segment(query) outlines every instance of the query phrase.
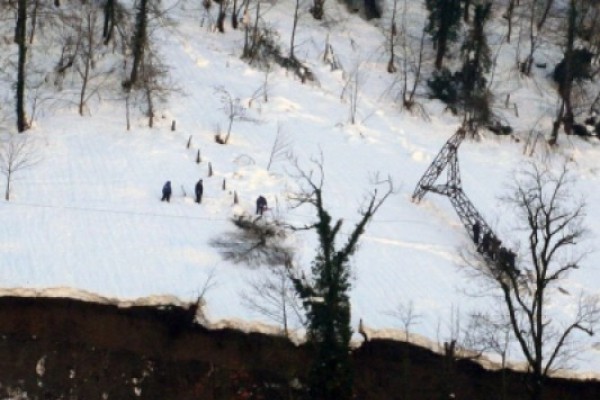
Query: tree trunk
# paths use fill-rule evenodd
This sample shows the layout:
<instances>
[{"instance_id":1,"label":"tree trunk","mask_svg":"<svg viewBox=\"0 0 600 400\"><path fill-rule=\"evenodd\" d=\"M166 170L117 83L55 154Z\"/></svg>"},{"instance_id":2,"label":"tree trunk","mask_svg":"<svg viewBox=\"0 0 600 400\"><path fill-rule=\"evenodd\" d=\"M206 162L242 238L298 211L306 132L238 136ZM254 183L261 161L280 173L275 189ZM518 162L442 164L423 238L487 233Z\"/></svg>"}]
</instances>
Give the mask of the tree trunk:
<instances>
[{"instance_id":1,"label":"tree trunk","mask_svg":"<svg viewBox=\"0 0 600 400\"><path fill-rule=\"evenodd\" d=\"M437 40L435 66L436 69L439 70L441 69L443 64L443 60L446 50L446 40L442 40L441 38Z\"/></svg>"},{"instance_id":2,"label":"tree trunk","mask_svg":"<svg viewBox=\"0 0 600 400\"><path fill-rule=\"evenodd\" d=\"M93 32L94 25L92 13L90 12L87 16L87 29L86 33L87 39L87 48L85 49L84 60L85 64L82 79L82 85L80 94L79 109L79 114L83 117L83 110L85 103L85 97L89 78L92 59L93 49L93 41L94 37Z\"/></svg>"},{"instance_id":3,"label":"tree trunk","mask_svg":"<svg viewBox=\"0 0 600 400\"><path fill-rule=\"evenodd\" d=\"M234 119L232 116L230 116L229 121L227 132L227 133L223 141L224 141L224 144L227 144L229 140L233 123Z\"/></svg>"},{"instance_id":4,"label":"tree trunk","mask_svg":"<svg viewBox=\"0 0 600 400\"><path fill-rule=\"evenodd\" d=\"M126 110L126 128L128 132L131 128L130 113L130 94L129 90L126 94L125 100Z\"/></svg>"},{"instance_id":5,"label":"tree trunk","mask_svg":"<svg viewBox=\"0 0 600 400\"><path fill-rule=\"evenodd\" d=\"M507 10L505 15L508 23L507 42L508 43L510 43L510 41L512 33L512 19L514 10L515 0L510 0Z\"/></svg>"},{"instance_id":6,"label":"tree trunk","mask_svg":"<svg viewBox=\"0 0 600 400\"><path fill-rule=\"evenodd\" d=\"M233 0L233 8L231 18L231 22L233 30L238 28L238 16L237 1L239 0Z\"/></svg>"},{"instance_id":7,"label":"tree trunk","mask_svg":"<svg viewBox=\"0 0 600 400\"><path fill-rule=\"evenodd\" d=\"M37 13L39 5L39 0L34 0L34 6L32 12L32 25L31 32L29 40L29 44L32 44L34 39L36 27L37 17Z\"/></svg>"},{"instance_id":8,"label":"tree trunk","mask_svg":"<svg viewBox=\"0 0 600 400\"><path fill-rule=\"evenodd\" d=\"M138 77L138 71L143 60L147 39L147 24L148 0L140 0L139 6L136 19L136 26L133 41L133 62L132 69L128 86L131 87L136 84Z\"/></svg>"},{"instance_id":9,"label":"tree trunk","mask_svg":"<svg viewBox=\"0 0 600 400\"><path fill-rule=\"evenodd\" d=\"M531 400L542 400L543 392L543 377L541 371L537 372L531 372L531 381L530 386L531 384L530 390Z\"/></svg>"},{"instance_id":10,"label":"tree trunk","mask_svg":"<svg viewBox=\"0 0 600 400\"><path fill-rule=\"evenodd\" d=\"M217 20L217 28L220 33L225 33L224 22L226 18L226 1L228 0L222 0L219 4L219 10Z\"/></svg>"},{"instance_id":11,"label":"tree trunk","mask_svg":"<svg viewBox=\"0 0 600 400\"><path fill-rule=\"evenodd\" d=\"M537 26L537 31L540 31L545 23L549 15L549 14L554 2L554 0L546 0L546 3L544 9L540 18L538 21Z\"/></svg>"},{"instance_id":12,"label":"tree trunk","mask_svg":"<svg viewBox=\"0 0 600 400\"><path fill-rule=\"evenodd\" d=\"M7 175L6 176L6 183L5 196L5 200L8 201L10 200L10 186L12 177L11 175L11 171L8 171Z\"/></svg>"},{"instance_id":13,"label":"tree trunk","mask_svg":"<svg viewBox=\"0 0 600 400\"><path fill-rule=\"evenodd\" d=\"M572 98L573 74L573 54L576 26L576 16L577 12L576 7L575 0L571 0L568 19L567 43L565 55L565 71L564 84L562 86L560 94L564 101L565 105L565 112L564 129L567 134L572 134L573 119Z\"/></svg>"},{"instance_id":14,"label":"tree trunk","mask_svg":"<svg viewBox=\"0 0 600 400\"><path fill-rule=\"evenodd\" d=\"M396 73L395 60L395 53L394 49L395 45L395 36L397 35L396 18L397 0L394 0L393 4L391 21L390 30L390 58L387 69L388 73ZM406 93L406 87L403 92ZM405 82L406 85L406 79ZM402 39L405 40L407 39Z\"/></svg>"},{"instance_id":15,"label":"tree trunk","mask_svg":"<svg viewBox=\"0 0 600 400\"><path fill-rule=\"evenodd\" d=\"M564 111L565 107L564 101L561 103L561 107L558 114L556 119L553 123L553 126L550 138L548 142L551 146L556 145L559 131L560 127L561 127L564 115Z\"/></svg>"},{"instance_id":16,"label":"tree trunk","mask_svg":"<svg viewBox=\"0 0 600 400\"><path fill-rule=\"evenodd\" d=\"M294 50L295 34L298 22L298 16L299 6L300 0L296 0L293 23L290 42L290 53L289 58L293 60L294 58L295 60Z\"/></svg>"},{"instance_id":17,"label":"tree trunk","mask_svg":"<svg viewBox=\"0 0 600 400\"><path fill-rule=\"evenodd\" d=\"M465 0L463 1L464 5L463 14L463 19L465 23L469 23L469 9L470 11L471 0Z\"/></svg>"},{"instance_id":18,"label":"tree trunk","mask_svg":"<svg viewBox=\"0 0 600 400\"><path fill-rule=\"evenodd\" d=\"M115 0L107 0L104 7L104 17L103 34L104 44L106 45L111 40L114 26L115 12L115 3L114 5Z\"/></svg>"},{"instance_id":19,"label":"tree trunk","mask_svg":"<svg viewBox=\"0 0 600 400\"><path fill-rule=\"evenodd\" d=\"M27 48L26 37L27 4L27 0L18 0L17 7L17 21L15 33L15 41L18 46L18 71L16 89L16 102L17 128L18 132L23 132L28 129L25 112L25 87L26 73L25 69Z\"/></svg>"}]
</instances>

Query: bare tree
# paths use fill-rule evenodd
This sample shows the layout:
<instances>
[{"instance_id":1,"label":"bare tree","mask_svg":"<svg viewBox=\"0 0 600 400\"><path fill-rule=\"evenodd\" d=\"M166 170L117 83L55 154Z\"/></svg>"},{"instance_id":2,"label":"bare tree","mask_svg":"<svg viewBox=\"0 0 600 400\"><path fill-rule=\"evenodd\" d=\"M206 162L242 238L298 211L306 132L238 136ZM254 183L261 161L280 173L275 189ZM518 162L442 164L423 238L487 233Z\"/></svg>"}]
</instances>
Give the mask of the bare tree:
<instances>
[{"instance_id":1,"label":"bare tree","mask_svg":"<svg viewBox=\"0 0 600 400\"><path fill-rule=\"evenodd\" d=\"M413 301L409 301L406 303L401 303L397 305L395 309L389 312L389 315L400 321L405 335L404 340L409 343L410 339L410 330L413 325L416 324L421 317L421 315L416 312Z\"/></svg>"},{"instance_id":2,"label":"bare tree","mask_svg":"<svg viewBox=\"0 0 600 400\"><path fill-rule=\"evenodd\" d=\"M291 260L287 266L273 266L268 268L263 274L248 281L249 289L241 294L243 300L246 306L264 316L274 322L283 327L283 332L286 337L289 337L289 331L291 326L303 324L303 318L299 299L294 289L288 268L291 268Z\"/></svg>"},{"instance_id":3,"label":"bare tree","mask_svg":"<svg viewBox=\"0 0 600 400\"><path fill-rule=\"evenodd\" d=\"M361 86L363 82L364 77L360 67L361 62L357 62L354 68L350 73L346 75L346 81L339 98L343 99L347 96L349 103L349 119L351 124L355 124L358 107L358 103L360 98L360 92Z\"/></svg>"},{"instance_id":4,"label":"bare tree","mask_svg":"<svg viewBox=\"0 0 600 400\"><path fill-rule=\"evenodd\" d=\"M530 162L527 167L517 173L516 180L505 200L514 207L520 222L518 226L527 234L526 250L527 254L518 268L504 257L483 258L470 267L492 286L503 301L512 332L529 368L529 391L532 400L541 400L545 380L553 370L567 361L573 336L577 333L592 335L600 317L598 299L581 293L576 299L574 312L567 316L554 315L549 306L558 292L560 283L572 272L580 267L580 261L586 253L579 253L576 247L585 236L583 201L575 199L573 192L573 180L565 164L559 172L552 172L548 166L541 167Z\"/></svg>"},{"instance_id":5,"label":"bare tree","mask_svg":"<svg viewBox=\"0 0 600 400\"><path fill-rule=\"evenodd\" d=\"M424 55L424 47L426 32L425 27L422 29L418 47L416 52L411 42L411 38L408 32L407 16L408 12L407 0L404 1L402 16L402 25L400 31L402 57L401 72L400 77L402 86L401 88L402 106L408 110L412 110L415 104L414 98L421 81L421 72ZM409 83L412 76L412 84Z\"/></svg>"},{"instance_id":6,"label":"bare tree","mask_svg":"<svg viewBox=\"0 0 600 400\"><path fill-rule=\"evenodd\" d=\"M238 0L233 0L231 18L231 24L233 29L237 29L239 21L238 23L239 12L243 6L243 2L238 8Z\"/></svg>"},{"instance_id":7,"label":"bare tree","mask_svg":"<svg viewBox=\"0 0 600 400\"><path fill-rule=\"evenodd\" d=\"M225 31L224 22L225 22L227 10L229 6L229 0L222 0L220 1L219 2L219 8L217 20L217 28L220 33L224 33Z\"/></svg>"},{"instance_id":8,"label":"bare tree","mask_svg":"<svg viewBox=\"0 0 600 400\"><path fill-rule=\"evenodd\" d=\"M461 347L459 342L461 329L460 318L460 312L458 308L453 305L450 310L449 337L440 342L440 335L441 321L438 322L438 330L437 335L439 348L443 353L442 367L438 376L437 384L438 390L440 394L440 398L447 399L454 398L454 394L456 385L456 363L460 356L460 352Z\"/></svg>"},{"instance_id":9,"label":"bare tree","mask_svg":"<svg viewBox=\"0 0 600 400\"><path fill-rule=\"evenodd\" d=\"M163 63L159 54L157 54L151 45L145 48L143 57L140 62L135 85L130 87L126 87L122 96L125 103L127 130L130 130L130 115L132 106L140 109L148 119L148 126L152 129L159 105L166 102L170 94L180 91L169 78L168 69Z\"/></svg>"},{"instance_id":10,"label":"bare tree","mask_svg":"<svg viewBox=\"0 0 600 400\"><path fill-rule=\"evenodd\" d=\"M103 7L104 18L103 19L103 41L106 46L108 44L112 37L117 18L117 0L106 0Z\"/></svg>"},{"instance_id":11,"label":"bare tree","mask_svg":"<svg viewBox=\"0 0 600 400\"><path fill-rule=\"evenodd\" d=\"M243 53L242 57L253 63L257 61L262 64L268 66L272 60L287 70L292 70L301 80L303 84L307 81L315 81L316 78L310 68L297 59L295 53L295 37L300 13L299 9L300 5L300 0L295 1L293 24L290 39L290 47L288 56L284 56L278 43L278 32L274 29L264 26L259 28L259 21L262 20L260 13L260 1L257 2L255 19L251 27L248 11L244 12L244 17L245 35Z\"/></svg>"},{"instance_id":12,"label":"bare tree","mask_svg":"<svg viewBox=\"0 0 600 400\"><path fill-rule=\"evenodd\" d=\"M76 68L81 80L81 85L78 108L79 114L83 116L85 106L91 95L97 92L97 88L90 89L90 82L101 75L93 73L94 67L97 62L96 58L96 48L99 43L96 42L95 32L97 21L97 9L95 5L91 4L82 4L81 15L79 30L79 37L81 41L81 51L78 52L77 62L75 64ZM107 74L101 74L106 77Z\"/></svg>"},{"instance_id":13,"label":"bare tree","mask_svg":"<svg viewBox=\"0 0 600 400\"><path fill-rule=\"evenodd\" d=\"M40 1L38 0L33 0L33 6L31 12L31 27L29 39L29 44L32 44L35 36L35 29L36 31L37 21L38 11L40 7Z\"/></svg>"},{"instance_id":14,"label":"bare tree","mask_svg":"<svg viewBox=\"0 0 600 400\"><path fill-rule=\"evenodd\" d=\"M218 143L227 144L229 140L233 124L236 121L256 121L252 118L246 116L246 109L239 98L234 98L229 91L228 91L223 87L216 87L215 92L219 97L222 106L221 109L227 117L228 121L227 133L223 139L218 133L215 138Z\"/></svg>"},{"instance_id":15,"label":"bare tree","mask_svg":"<svg viewBox=\"0 0 600 400\"><path fill-rule=\"evenodd\" d=\"M410 343L410 331L412 326L417 323L421 316L415 312L414 303L410 301L407 303L401 303L392 311L389 314L401 322L404 333L404 339L406 343L402 357L402 372L401 376L402 388L402 399L408 400L410 398L411 386Z\"/></svg>"},{"instance_id":16,"label":"bare tree","mask_svg":"<svg viewBox=\"0 0 600 400\"><path fill-rule=\"evenodd\" d=\"M350 85L349 108L350 120L351 124L356 124L356 117L358 106L359 97L361 84L362 84L362 75L358 67L357 67L351 76L352 76L351 80L349 81Z\"/></svg>"},{"instance_id":17,"label":"bare tree","mask_svg":"<svg viewBox=\"0 0 600 400\"><path fill-rule=\"evenodd\" d=\"M136 5L136 19L134 32L131 45L133 58L131 72L128 80L124 83L124 87L128 89L136 85L138 78L138 73L143 60L148 43L148 19L151 0L139 0Z\"/></svg>"},{"instance_id":18,"label":"bare tree","mask_svg":"<svg viewBox=\"0 0 600 400\"><path fill-rule=\"evenodd\" d=\"M510 43L511 38L512 34L513 22L513 16L514 14L515 4L519 2L516 0L508 0L508 3L507 8L503 16L507 21L507 43Z\"/></svg>"},{"instance_id":19,"label":"bare tree","mask_svg":"<svg viewBox=\"0 0 600 400\"><path fill-rule=\"evenodd\" d=\"M395 66L395 44L396 36L398 35L398 31L396 23L396 17L398 0L393 0L392 13L390 23L389 36L388 41L390 53L390 60L388 61L387 70L388 73L395 73L397 70Z\"/></svg>"},{"instance_id":20,"label":"bare tree","mask_svg":"<svg viewBox=\"0 0 600 400\"><path fill-rule=\"evenodd\" d=\"M206 305L206 297L208 293L212 288L216 286L215 272L215 268L212 268L208 273L203 283L196 296L196 300L190 305L189 309L192 319L193 317L192 323L197 321L206 324L209 323L204 313L204 309Z\"/></svg>"},{"instance_id":21,"label":"bare tree","mask_svg":"<svg viewBox=\"0 0 600 400\"><path fill-rule=\"evenodd\" d=\"M167 17L167 11L163 9L160 1L154 0L135 0L135 22L133 28L133 34L130 39L122 34L123 45L121 46L122 54L125 64L122 86L124 93L122 97L125 102L127 129L130 129L130 111L132 103L140 106L148 118L148 127L153 127L157 104L162 101L166 101L169 93L178 90L168 79L168 69L161 56L156 51L152 37L154 30L160 23L165 24ZM121 20L122 11L118 2L115 2L116 11L108 12L117 12L112 23L118 22L118 32L127 32L128 20ZM131 57L131 67L128 73L127 66Z\"/></svg>"},{"instance_id":22,"label":"bare tree","mask_svg":"<svg viewBox=\"0 0 600 400\"><path fill-rule=\"evenodd\" d=\"M123 57L127 62L129 50L132 54L132 66L128 77L124 79L123 85L128 130L130 125L130 108L132 104L140 107L148 119L148 126L153 128L157 107L162 102L166 102L170 93L180 90L169 80L168 67L154 45L153 34L159 23L165 23L168 17L167 11L163 10L160 2L156 0L137 0L134 33L130 43L125 42L123 48ZM119 26L125 25L126 21L121 21Z\"/></svg>"},{"instance_id":23,"label":"bare tree","mask_svg":"<svg viewBox=\"0 0 600 400\"><path fill-rule=\"evenodd\" d=\"M170 92L179 90L168 81L168 69L161 61L161 57L155 53L152 49L148 49L142 65L141 90L144 101L146 105L145 109L148 120L148 126L152 129L154 118L156 112L157 102L165 102Z\"/></svg>"},{"instance_id":24,"label":"bare tree","mask_svg":"<svg viewBox=\"0 0 600 400\"><path fill-rule=\"evenodd\" d=\"M292 143L290 137L284 133L282 133L282 128L280 123L278 122L277 133L270 152L269 159L267 166L267 171L269 170L273 163L278 161L285 160L289 160L291 156L291 149Z\"/></svg>"},{"instance_id":25,"label":"bare tree","mask_svg":"<svg viewBox=\"0 0 600 400\"><path fill-rule=\"evenodd\" d=\"M9 201L12 188L12 183L16 174L35 165L38 161L37 152L29 137L23 136L10 135L0 142L0 172L5 178L5 200Z\"/></svg>"},{"instance_id":26,"label":"bare tree","mask_svg":"<svg viewBox=\"0 0 600 400\"><path fill-rule=\"evenodd\" d=\"M290 39L290 49L289 58L293 60L294 59L295 59L294 51L295 47L295 36L298 23L299 19L299 12L300 0L296 0L295 3L294 11L294 15L291 34Z\"/></svg>"},{"instance_id":27,"label":"bare tree","mask_svg":"<svg viewBox=\"0 0 600 400\"><path fill-rule=\"evenodd\" d=\"M501 394L500 399L504 400L508 400L507 393L508 383L507 364L510 346L512 342L512 328L506 314L494 315L488 313L476 312L470 315L469 325L465 331L464 344L471 351L475 351L475 358L491 353L499 354L501 362Z\"/></svg>"},{"instance_id":28,"label":"bare tree","mask_svg":"<svg viewBox=\"0 0 600 400\"><path fill-rule=\"evenodd\" d=\"M54 68L54 85L62 91L64 79L67 73L73 66L81 51L83 39L83 21L81 15L74 8L68 12L61 12L59 15L59 22L65 27L60 31L60 35L57 41L61 49L59 58Z\"/></svg>"},{"instance_id":29,"label":"bare tree","mask_svg":"<svg viewBox=\"0 0 600 400\"><path fill-rule=\"evenodd\" d=\"M242 57L252 60L257 53L260 37L259 32L260 10L261 0L256 0L256 8L254 21L251 21L248 5L249 5L248 1L242 20L244 28L244 44Z\"/></svg>"},{"instance_id":30,"label":"bare tree","mask_svg":"<svg viewBox=\"0 0 600 400\"><path fill-rule=\"evenodd\" d=\"M554 5L554 0L529 0L528 30L529 46L529 52L525 60L521 62L520 68L521 72L528 76L531 74L531 70L534 60L534 55L539 45L545 29L545 26L551 11Z\"/></svg>"},{"instance_id":31,"label":"bare tree","mask_svg":"<svg viewBox=\"0 0 600 400\"><path fill-rule=\"evenodd\" d=\"M271 66L268 62L265 66L263 73L264 73L264 77L263 81L259 87L254 91L251 97L248 102L248 108L252 108L254 101L261 98L264 103L267 103L269 99L269 80L270 74L272 71Z\"/></svg>"},{"instance_id":32,"label":"bare tree","mask_svg":"<svg viewBox=\"0 0 600 400\"><path fill-rule=\"evenodd\" d=\"M323 62L331 66L331 72L339 69L343 69L339 57L337 57L329 40L329 33L326 40L325 49L323 53Z\"/></svg>"},{"instance_id":33,"label":"bare tree","mask_svg":"<svg viewBox=\"0 0 600 400\"><path fill-rule=\"evenodd\" d=\"M583 9L579 14L579 32L582 36L584 38L588 40L590 44L590 50L597 55L600 53L600 4L593 1L584 1L581 5Z\"/></svg>"}]
</instances>

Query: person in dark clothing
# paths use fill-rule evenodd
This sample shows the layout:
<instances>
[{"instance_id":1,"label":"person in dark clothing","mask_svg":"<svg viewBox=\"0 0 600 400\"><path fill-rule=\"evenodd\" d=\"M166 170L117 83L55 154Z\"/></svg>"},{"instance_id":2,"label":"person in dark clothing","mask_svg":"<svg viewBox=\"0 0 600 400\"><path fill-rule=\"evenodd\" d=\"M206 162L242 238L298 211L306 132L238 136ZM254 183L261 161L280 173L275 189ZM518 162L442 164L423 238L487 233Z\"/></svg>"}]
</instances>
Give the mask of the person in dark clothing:
<instances>
[{"instance_id":1,"label":"person in dark clothing","mask_svg":"<svg viewBox=\"0 0 600 400\"><path fill-rule=\"evenodd\" d=\"M499 251L501 247L502 241L496 238L492 238L491 243L490 251L490 255L491 259L496 260L498 260Z\"/></svg>"},{"instance_id":2,"label":"person in dark clothing","mask_svg":"<svg viewBox=\"0 0 600 400\"><path fill-rule=\"evenodd\" d=\"M473 229L473 240L476 245L477 243L478 245L480 236L481 228L479 222L475 222L472 229Z\"/></svg>"},{"instance_id":3,"label":"person in dark clothing","mask_svg":"<svg viewBox=\"0 0 600 400\"><path fill-rule=\"evenodd\" d=\"M203 180L201 179L196 183L195 188L195 194L196 198L195 202L200 204L202 200L203 190Z\"/></svg>"},{"instance_id":4,"label":"person in dark clothing","mask_svg":"<svg viewBox=\"0 0 600 400\"><path fill-rule=\"evenodd\" d=\"M172 193L171 185L171 181L167 181L164 185L162 189L162 196L163 194L161 201L165 201L170 202L170 198Z\"/></svg>"},{"instance_id":5,"label":"person in dark clothing","mask_svg":"<svg viewBox=\"0 0 600 400\"><path fill-rule=\"evenodd\" d=\"M521 274L518 268L516 268L516 254L512 251L508 250L506 257L507 267L511 273L513 273L517 275L517 276Z\"/></svg>"},{"instance_id":6,"label":"person in dark clothing","mask_svg":"<svg viewBox=\"0 0 600 400\"><path fill-rule=\"evenodd\" d=\"M263 215L263 212L266 210L267 206L267 202L266 198L261 195L257 198L256 203L256 214Z\"/></svg>"},{"instance_id":7,"label":"person in dark clothing","mask_svg":"<svg viewBox=\"0 0 600 400\"><path fill-rule=\"evenodd\" d=\"M486 231L483 236L480 247L479 251L483 254L487 254L489 250L491 240L491 236L489 232L490 231Z\"/></svg>"},{"instance_id":8,"label":"person in dark clothing","mask_svg":"<svg viewBox=\"0 0 600 400\"><path fill-rule=\"evenodd\" d=\"M507 267L507 250L505 247L501 246L498 250L497 255L497 263L501 269L506 269Z\"/></svg>"}]
</instances>

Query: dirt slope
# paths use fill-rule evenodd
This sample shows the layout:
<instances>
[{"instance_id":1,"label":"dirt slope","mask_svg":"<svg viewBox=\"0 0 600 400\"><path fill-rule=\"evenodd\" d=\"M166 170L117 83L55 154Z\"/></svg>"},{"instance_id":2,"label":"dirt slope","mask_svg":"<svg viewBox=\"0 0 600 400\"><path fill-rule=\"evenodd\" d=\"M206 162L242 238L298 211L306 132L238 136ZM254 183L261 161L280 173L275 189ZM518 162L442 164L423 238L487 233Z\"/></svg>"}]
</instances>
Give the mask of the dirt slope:
<instances>
[{"instance_id":1,"label":"dirt slope","mask_svg":"<svg viewBox=\"0 0 600 400\"><path fill-rule=\"evenodd\" d=\"M122 308L66 299L0 297L0 395L16 399L209 399L302 399L302 386L310 359L309 348L299 347L282 338L258 334L248 334L232 330L209 330L190 323L191 312L177 307L162 308L142 307ZM445 359L425 349L385 340L372 340L354 352L356 376L355 391L358 399L443 399L453 392L456 399L502 399L502 373L486 371L472 362ZM548 385L547 399L600 399L600 382L553 380ZM523 375L512 373L506 375L505 393L508 399L525 399L525 389Z\"/></svg>"}]
</instances>

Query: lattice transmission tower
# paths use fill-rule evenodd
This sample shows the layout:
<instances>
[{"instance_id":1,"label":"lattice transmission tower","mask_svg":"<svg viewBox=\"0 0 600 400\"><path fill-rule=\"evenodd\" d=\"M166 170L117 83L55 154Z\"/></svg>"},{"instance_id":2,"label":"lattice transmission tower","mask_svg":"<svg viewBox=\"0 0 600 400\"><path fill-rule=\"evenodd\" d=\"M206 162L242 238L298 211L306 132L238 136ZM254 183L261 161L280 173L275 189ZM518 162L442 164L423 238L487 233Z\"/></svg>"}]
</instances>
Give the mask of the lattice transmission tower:
<instances>
[{"instance_id":1,"label":"lattice transmission tower","mask_svg":"<svg viewBox=\"0 0 600 400\"><path fill-rule=\"evenodd\" d=\"M464 139L466 134L465 129L461 127L444 145L440 151L419 181L413 193L412 200L418 203L428 191L447 196L451 202L465 228L476 246L477 252L489 263L494 266L495 273L501 274L508 274L513 280L520 276L520 272L516 265L516 254L511 250L505 247L463 191L461 181L457 154L458 148ZM435 184L444 170L447 170L446 182L442 184Z\"/></svg>"},{"instance_id":2,"label":"lattice transmission tower","mask_svg":"<svg viewBox=\"0 0 600 400\"><path fill-rule=\"evenodd\" d=\"M413 193L412 200L418 203L428 191L447 196L450 200L466 230L477 246L477 250L485 256L495 260L499 252L501 242L491 228L466 195L462 188L457 152L458 148L465 137L466 131L461 127L444 145L440 151L419 181ZM446 182L442 184L435 184L444 170L447 170ZM503 249L508 255L509 250Z\"/></svg>"}]
</instances>

